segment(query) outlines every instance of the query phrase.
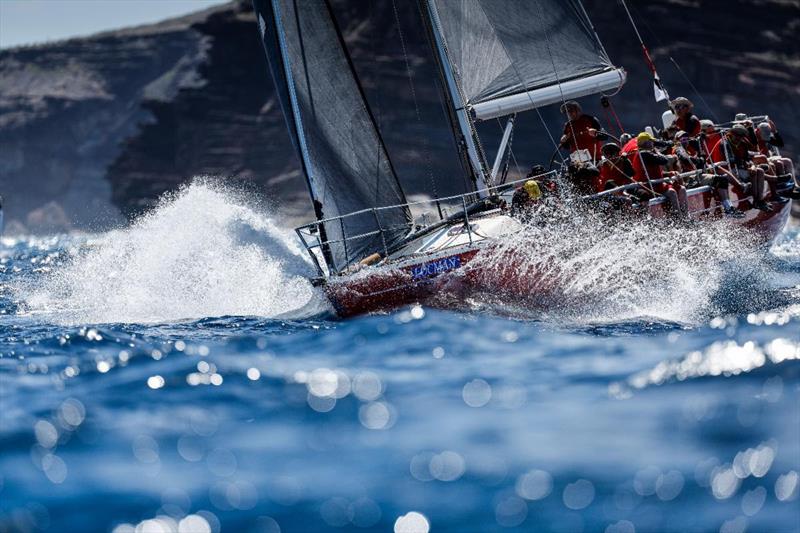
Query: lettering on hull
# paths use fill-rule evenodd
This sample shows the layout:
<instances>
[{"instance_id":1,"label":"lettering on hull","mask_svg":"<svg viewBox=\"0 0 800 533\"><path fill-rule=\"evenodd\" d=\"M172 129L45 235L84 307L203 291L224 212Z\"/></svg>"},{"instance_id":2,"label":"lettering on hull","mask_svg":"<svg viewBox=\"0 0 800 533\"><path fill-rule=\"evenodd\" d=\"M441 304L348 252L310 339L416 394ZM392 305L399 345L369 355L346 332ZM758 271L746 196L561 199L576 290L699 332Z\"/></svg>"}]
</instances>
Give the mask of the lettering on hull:
<instances>
[{"instance_id":1,"label":"lettering on hull","mask_svg":"<svg viewBox=\"0 0 800 533\"><path fill-rule=\"evenodd\" d=\"M414 280L433 277L442 273L456 269L461 266L461 260L460 256L452 256L428 262L412 267L411 270L412 276Z\"/></svg>"}]
</instances>

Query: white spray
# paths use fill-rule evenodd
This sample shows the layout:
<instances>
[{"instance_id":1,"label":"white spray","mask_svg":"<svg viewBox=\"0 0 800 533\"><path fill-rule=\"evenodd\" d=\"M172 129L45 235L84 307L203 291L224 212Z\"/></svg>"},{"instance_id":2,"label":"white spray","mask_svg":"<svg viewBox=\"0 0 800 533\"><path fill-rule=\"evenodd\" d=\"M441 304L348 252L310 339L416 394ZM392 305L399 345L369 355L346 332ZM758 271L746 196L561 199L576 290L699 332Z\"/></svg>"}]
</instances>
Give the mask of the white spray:
<instances>
[{"instance_id":1,"label":"white spray","mask_svg":"<svg viewBox=\"0 0 800 533\"><path fill-rule=\"evenodd\" d=\"M29 312L47 315L60 323L155 323L227 315L302 318L325 310L325 298L307 281L314 271L291 231L282 228L217 187L201 181L184 188L173 196L164 198L154 211L138 220L127 229L109 232L77 250L71 260L35 286L22 290Z\"/></svg>"},{"instance_id":2,"label":"white spray","mask_svg":"<svg viewBox=\"0 0 800 533\"><path fill-rule=\"evenodd\" d=\"M481 254L469 267L481 270L480 283L486 290L471 301L478 306L498 307L501 312L564 323L609 323L646 318L683 323L695 323L720 310L720 304L742 292L755 294L762 285L763 261L749 233L722 220L705 222L689 226L635 217L631 219L610 218L591 210L560 210L539 214L538 220L547 217L547 224L528 223L524 230L505 239L490 253ZM491 290L501 286L510 287L508 291Z\"/></svg>"}]
</instances>

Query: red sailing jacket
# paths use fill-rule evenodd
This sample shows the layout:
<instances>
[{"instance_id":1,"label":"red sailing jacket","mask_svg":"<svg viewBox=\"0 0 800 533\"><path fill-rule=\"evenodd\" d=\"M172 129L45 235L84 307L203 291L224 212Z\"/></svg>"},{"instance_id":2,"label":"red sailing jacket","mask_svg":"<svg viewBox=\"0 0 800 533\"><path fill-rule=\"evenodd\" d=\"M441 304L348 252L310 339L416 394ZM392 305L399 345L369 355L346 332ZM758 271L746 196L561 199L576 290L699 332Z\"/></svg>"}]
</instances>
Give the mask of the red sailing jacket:
<instances>
[{"instance_id":1,"label":"red sailing jacket","mask_svg":"<svg viewBox=\"0 0 800 533\"><path fill-rule=\"evenodd\" d=\"M699 119L695 115L691 115L688 117L679 117L675 120L674 124L678 127L678 129L686 132L690 137L694 137L700 134L702 128Z\"/></svg>"},{"instance_id":2,"label":"red sailing jacket","mask_svg":"<svg viewBox=\"0 0 800 533\"><path fill-rule=\"evenodd\" d=\"M583 114L574 121L569 121L565 124L563 133L567 136L566 145L571 153L577 150L587 150L595 160L600 159L603 141L597 137L591 136L588 130L593 128L600 131L602 127L596 118L589 115Z\"/></svg>"},{"instance_id":3,"label":"red sailing jacket","mask_svg":"<svg viewBox=\"0 0 800 533\"><path fill-rule=\"evenodd\" d=\"M663 170L662 165L666 163L666 157L652 152L643 152L641 158L638 149L628 154L634 171L634 180L641 183L648 183L648 180L655 180L663 178ZM654 192L663 193L670 188L670 184L661 183L654 185ZM643 157L651 161L643 162Z\"/></svg>"},{"instance_id":4,"label":"red sailing jacket","mask_svg":"<svg viewBox=\"0 0 800 533\"><path fill-rule=\"evenodd\" d=\"M638 142L635 136L627 142L622 148L622 153L628 155L634 152L638 149Z\"/></svg>"},{"instance_id":5,"label":"red sailing jacket","mask_svg":"<svg viewBox=\"0 0 800 533\"><path fill-rule=\"evenodd\" d=\"M600 173L598 178L595 182L595 188L597 192L602 192L605 188L606 182L611 181L617 186L627 185L632 182L631 177L625 173L631 171L629 161L624 157L619 157L612 160L604 159L599 167Z\"/></svg>"},{"instance_id":6,"label":"red sailing jacket","mask_svg":"<svg viewBox=\"0 0 800 533\"><path fill-rule=\"evenodd\" d=\"M706 151L706 156L710 158L711 162L716 163L725 161L725 156L724 152L722 135L717 132L706 134L704 150Z\"/></svg>"}]
</instances>

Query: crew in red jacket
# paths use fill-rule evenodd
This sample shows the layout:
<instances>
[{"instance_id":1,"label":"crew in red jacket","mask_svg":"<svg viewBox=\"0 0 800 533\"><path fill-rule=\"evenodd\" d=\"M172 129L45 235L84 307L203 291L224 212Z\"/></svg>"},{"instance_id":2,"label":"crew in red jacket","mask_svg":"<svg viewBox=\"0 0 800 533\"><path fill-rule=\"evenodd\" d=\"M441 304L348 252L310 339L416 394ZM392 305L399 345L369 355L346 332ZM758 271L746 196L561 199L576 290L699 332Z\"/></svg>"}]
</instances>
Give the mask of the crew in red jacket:
<instances>
[{"instance_id":1,"label":"crew in red jacket","mask_svg":"<svg viewBox=\"0 0 800 533\"><path fill-rule=\"evenodd\" d=\"M685 131L691 137L695 137L701 133L701 127L700 120L693 113L693 103L688 99L684 97L679 97L671 102L672 107L677 117L673 124L679 131Z\"/></svg>"},{"instance_id":2,"label":"crew in red jacket","mask_svg":"<svg viewBox=\"0 0 800 533\"><path fill-rule=\"evenodd\" d=\"M680 182L667 183L654 183L652 182L670 176L675 172L664 172L663 167L674 163L674 158L660 154L655 149L655 138L648 133L642 132L637 137L637 150L629 155L634 171L634 179L638 182L645 184L653 193L661 194L669 200L674 216L688 218L688 199L686 189Z\"/></svg>"},{"instance_id":3,"label":"crew in red jacket","mask_svg":"<svg viewBox=\"0 0 800 533\"><path fill-rule=\"evenodd\" d=\"M595 184L595 188L596 192L601 192L611 187L617 187L629 184L633 182L634 171L628 158L623 155L619 146L614 143L608 143L602 147L603 158L598 166L600 173Z\"/></svg>"},{"instance_id":4,"label":"crew in red jacket","mask_svg":"<svg viewBox=\"0 0 800 533\"><path fill-rule=\"evenodd\" d=\"M597 118L583 113L580 105L574 101L568 101L562 106L561 111L567 114L568 120L564 125L563 134L560 140L560 146L569 149L570 153L580 150L586 150L594 161L600 160L603 143L608 138Z\"/></svg>"}]
</instances>

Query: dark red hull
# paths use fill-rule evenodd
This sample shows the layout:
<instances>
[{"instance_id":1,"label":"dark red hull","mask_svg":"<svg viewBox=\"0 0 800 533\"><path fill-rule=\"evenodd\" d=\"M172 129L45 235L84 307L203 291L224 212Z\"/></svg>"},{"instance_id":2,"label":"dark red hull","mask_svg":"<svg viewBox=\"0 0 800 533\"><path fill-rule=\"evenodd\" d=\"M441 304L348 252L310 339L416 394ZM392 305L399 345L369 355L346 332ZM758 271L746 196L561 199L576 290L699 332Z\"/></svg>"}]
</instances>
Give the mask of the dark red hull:
<instances>
[{"instance_id":1,"label":"dark red hull","mask_svg":"<svg viewBox=\"0 0 800 533\"><path fill-rule=\"evenodd\" d=\"M349 317L367 313L392 310L399 307L416 303L445 307L459 307L459 301L473 293L493 294L502 300L504 294L535 294L545 301L549 290L558 280L553 278L555 269L547 269L550 274L532 272L525 267L525 276L518 276L519 258L505 257L498 261L492 261L491 268L471 262L479 252L491 254L494 247L490 243L480 247L463 247L452 251L420 256L417 261L394 268L388 266L364 270L358 273L328 280L324 288L339 317ZM759 240L768 245L780 234L788 219L792 203L786 203L769 212L748 209L746 218L735 221L740 225L756 233ZM694 212L709 210L713 201L709 193L690 196L690 209ZM660 205L651 207L651 214L655 217L664 216ZM746 200L740 204L743 209L750 208Z\"/></svg>"}]
</instances>

